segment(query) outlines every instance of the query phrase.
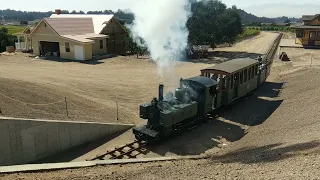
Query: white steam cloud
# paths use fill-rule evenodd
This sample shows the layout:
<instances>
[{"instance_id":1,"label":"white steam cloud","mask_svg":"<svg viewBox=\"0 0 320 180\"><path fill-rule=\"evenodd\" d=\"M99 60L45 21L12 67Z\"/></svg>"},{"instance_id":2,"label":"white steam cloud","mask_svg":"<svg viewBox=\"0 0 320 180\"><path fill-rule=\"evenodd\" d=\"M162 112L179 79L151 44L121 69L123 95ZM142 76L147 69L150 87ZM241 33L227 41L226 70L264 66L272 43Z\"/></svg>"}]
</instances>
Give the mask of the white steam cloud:
<instances>
[{"instance_id":1,"label":"white steam cloud","mask_svg":"<svg viewBox=\"0 0 320 180\"><path fill-rule=\"evenodd\" d=\"M191 15L191 8L189 0L136 0L136 5L129 9L134 13L135 19L132 26L129 27L132 31L133 38L138 44L148 48L151 58L157 63L158 73L161 77L165 76L174 76L173 62L183 58L183 53L188 44L188 30L186 27L187 20ZM140 42L138 38L142 38L144 42Z\"/></svg>"}]
</instances>

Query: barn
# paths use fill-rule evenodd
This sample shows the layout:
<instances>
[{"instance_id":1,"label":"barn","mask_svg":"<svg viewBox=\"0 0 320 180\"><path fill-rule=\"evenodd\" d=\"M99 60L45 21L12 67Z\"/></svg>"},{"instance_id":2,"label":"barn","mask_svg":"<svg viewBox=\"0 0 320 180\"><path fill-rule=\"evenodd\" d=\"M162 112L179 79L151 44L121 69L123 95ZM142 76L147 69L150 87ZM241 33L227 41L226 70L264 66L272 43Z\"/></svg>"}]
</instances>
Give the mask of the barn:
<instances>
[{"instance_id":1,"label":"barn","mask_svg":"<svg viewBox=\"0 0 320 180\"><path fill-rule=\"evenodd\" d=\"M64 59L77 60L89 60L97 56L108 54L120 54L125 53L125 44L123 38L126 32L113 15L103 15L61 14L57 13L47 18L42 19L32 31L29 35L32 41L33 53L38 56L50 56Z\"/></svg>"}]
</instances>

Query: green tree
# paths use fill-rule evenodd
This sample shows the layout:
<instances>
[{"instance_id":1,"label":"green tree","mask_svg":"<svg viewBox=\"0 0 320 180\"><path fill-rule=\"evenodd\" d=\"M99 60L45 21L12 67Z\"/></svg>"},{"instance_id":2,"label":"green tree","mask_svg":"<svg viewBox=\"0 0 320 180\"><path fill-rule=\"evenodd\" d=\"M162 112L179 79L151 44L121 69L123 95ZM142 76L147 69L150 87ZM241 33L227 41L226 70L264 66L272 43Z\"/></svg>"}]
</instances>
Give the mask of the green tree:
<instances>
[{"instance_id":1,"label":"green tree","mask_svg":"<svg viewBox=\"0 0 320 180\"><path fill-rule=\"evenodd\" d=\"M228 43L234 42L237 35L241 33L242 31L241 19L239 15L235 6L229 9L221 1L215 0L209 0L197 1L193 0L191 5L192 17L190 17L187 23L187 27L189 31L189 36L188 38L189 44L196 45L210 45L211 47L215 47L215 45L227 42Z\"/></svg>"},{"instance_id":2,"label":"green tree","mask_svg":"<svg viewBox=\"0 0 320 180\"><path fill-rule=\"evenodd\" d=\"M15 38L13 36L9 35L8 34L8 29L4 27L1 27L0 30L0 52L2 52L6 50L6 46L13 46L15 41Z\"/></svg>"}]
</instances>

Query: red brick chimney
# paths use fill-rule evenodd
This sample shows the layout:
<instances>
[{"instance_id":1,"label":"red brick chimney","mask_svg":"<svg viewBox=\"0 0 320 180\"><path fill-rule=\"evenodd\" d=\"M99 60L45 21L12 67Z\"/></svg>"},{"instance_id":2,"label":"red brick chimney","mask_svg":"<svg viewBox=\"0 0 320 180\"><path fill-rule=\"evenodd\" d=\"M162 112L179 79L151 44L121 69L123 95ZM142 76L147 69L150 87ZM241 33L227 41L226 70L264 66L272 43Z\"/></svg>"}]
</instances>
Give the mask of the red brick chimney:
<instances>
[{"instance_id":1,"label":"red brick chimney","mask_svg":"<svg viewBox=\"0 0 320 180\"><path fill-rule=\"evenodd\" d=\"M62 14L61 13L61 9L55 9L55 13L58 15Z\"/></svg>"}]
</instances>

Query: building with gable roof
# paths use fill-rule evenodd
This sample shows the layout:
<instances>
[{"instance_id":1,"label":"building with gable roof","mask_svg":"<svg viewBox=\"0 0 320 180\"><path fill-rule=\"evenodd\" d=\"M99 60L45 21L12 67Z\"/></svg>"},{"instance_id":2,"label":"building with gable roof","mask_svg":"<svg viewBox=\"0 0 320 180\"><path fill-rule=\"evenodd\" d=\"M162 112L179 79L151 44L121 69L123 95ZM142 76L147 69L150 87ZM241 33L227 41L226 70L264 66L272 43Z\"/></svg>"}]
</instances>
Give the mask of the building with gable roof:
<instances>
[{"instance_id":1,"label":"building with gable roof","mask_svg":"<svg viewBox=\"0 0 320 180\"><path fill-rule=\"evenodd\" d=\"M123 38L126 33L125 29L121 25L113 15L99 15L77 14L60 14L60 10L56 10L56 13L47 18L42 19L32 31L29 36L32 41L32 45L34 54L40 56L52 56L59 57L63 59L80 60L88 60L94 58L92 57L108 54L120 54L125 53L125 43Z\"/></svg>"},{"instance_id":2,"label":"building with gable roof","mask_svg":"<svg viewBox=\"0 0 320 180\"><path fill-rule=\"evenodd\" d=\"M317 15L303 15L302 18L302 22L300 25L292 27L294 29L296 29L296 37L295 42L296 44L300 44L304 46L320 46L320 14L315 14Z\"/></svg>"}]
</instances>

